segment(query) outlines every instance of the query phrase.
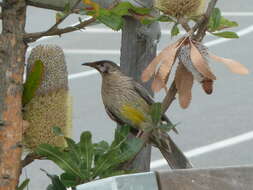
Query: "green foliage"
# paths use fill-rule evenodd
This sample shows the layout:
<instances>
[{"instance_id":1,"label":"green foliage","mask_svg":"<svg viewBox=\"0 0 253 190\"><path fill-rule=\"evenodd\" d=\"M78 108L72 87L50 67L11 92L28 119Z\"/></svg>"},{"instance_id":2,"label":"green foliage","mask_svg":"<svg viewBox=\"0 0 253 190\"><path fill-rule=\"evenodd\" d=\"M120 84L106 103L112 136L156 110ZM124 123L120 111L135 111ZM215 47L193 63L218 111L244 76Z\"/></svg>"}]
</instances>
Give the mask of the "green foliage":
<instances>
[{"instance_id":1,"label":"green foliage","mask_svg":"<svg viewBox=\"0 0 253 190\"><path fill-rule=\"evenodd\" d=\"M161 103L154 103L151 107L151 115L153 123L156 125L160 122L162 115L162 108Z\"/></svg>"},{"instance_id":2,"label":"green foliage","mask_svg":"<svg viewBox=\"0 0 253 190\"><path fill-rule=\"evenodd\" d=\"M162 130L163 131L168 132L177 126L177 124L175 125L168 124L163 122L161 122L162 114L163 116L162 109L162 104L160 103L154 103L153 105L152 103L151 109L150 116L151 114L153 125L154 123L155 128L158 128Z\"/></svg>"},{"instance_id":3,"label":"green foliage","mask_svg":"<svg viewBox=\"0 0 253 190\"><path fill-rule=\"evenodd\" d=\"M141 23L146 25L148 24L152 24L152 23L157 21L162 22L175 22L170 16L166 15L161 15L157 17L144 17L140 19Z\"/></svg>"},{"instance_id":4,"label":"green foliage","mask_svg":"<svg viewBox=\"0 0 253 190\"><path fill-rule=\"evenodd\" d=\"M220 32L216 32L227 28L235 27L239 25L234 21L231 21L227 19L222 16L221 15L221 11L217 8L216 7L213 11L209 21L208 27L208 31L212 34L216 36L217 36L225 38L239 38L237 34L234 32L228 31Z\"/></svg>"},{"instance_id":5,"label":"green foliage","mask_svg":"<svg viewBox=\"0 0 253 190\"><path fill-rule=\"evenodd\" d=\"M234 32L229 31L226 31L222 32L212 33L213 35L225 38L239 38L239 36Z\"/></svg>"},{"instance_id":6,"label":"green foliage","mask_svg":"<svg viewBox=\"0 0 253 190\"><path fill-rule=\"evenodd\" d=\"M175 23L172 28L171 31L171 35L172 37L178 35L179 33L179 29L177 25L179 24Z\"/></svg>"},{"instance_id":7,"label":"green foliage","mask_svg":"<svg viewBox=\"0 0 253 190\"><path fill-rule=\"evenodd\" d=\"M142 140L136 138L128 139L127 137L130 130L130 126L123 126L116 129L114 141L113 141L110 146L107 142L103 141L96 143L92 143L92 138L91 133L87 131L82 133L80 138L80 142L77 143L71 139L66 137L65 138L67 146L65 149L51 145L47 144L43 144L39 145L35 151L39 155L45 157L52 161L60 167L64 172L59 176L61 177L48 175L51 179L53 184L50 185L51 190L57 190L55 184L61 185L62 184L66 187L72 187L82 183L88 182L93 180L111 176L118 175L131 172L120 169L120 165L134 157L138 153L141 148L143 143Z\"/></svg>"},{"instance_id":8,"label":"green foliage","mask_svg":"<svg viewBox=\"0 0 253 190\"><path fill-rule=\"evenodd\" d=\"M58 136L64 136L63 132L62 132L61 128L57 127L52 127L53 133Z\"/></svg>"},{"instance_id":9,"label":"green foliage","mask_svg":"<svg viewBox=\"0 0 253 190\"><path fill-rule=\"evenodd\" d=\"M101 7L98 8L98 10L95 9L87 12L88 15L94 16L102 23L114 30L119 30L122 28L124 21L123 16L128 16L134 14L144 15L149 13L150 11L150 9L146 8L142 8L133 6L131 3L127 2L120 2L114 7L110 9L105 9Z\"/></svg>"},{"instance_id":10,"label":"green foliage","mask_svg":"<svg viewBox=\"0 0 253 190\"><path fill-rule=\"evenodd\" d=\"M48 184L47 190L67 190L67 189L61 181L59 177L56 175L52 175L46 172L45 170L41 169L42 171L46 173L46 175L50 178L52 183L49 185Z\"/></svg>"},{"instance_id":11,"label":"green foliage","mask_svg":"<svg viewBox=\"0 0 253 190\"><path fill-rule=\"evenodd\" d=\"M16 190L24 190L26 188L30 181L30 179L25 179Z\"/></svg>"},{"instance_id":12,"label":"green foliage","mask_svg":"<svg viewBox=\"0 0 253 190\"><path fill-rule=\"evenodd\" d=\"M57 12L56 15L56 22L57 22L67 15L71 13L71 11L70 2L69 2L65 4L64 9L62 12Z\"/></svg>"},{"instance_id":13,"label":"green foliage","mask_svg":"<svg viewBox=\"0 0 253 190\"><path fill-rule=\"evenodd\" d=\"M23 106L27 104L27 103L31 101L31 100L34 96L36 92L36 91L40 85L41 84L44 70L44 68L43 64L41 60L36 60L27 76L26 83L25 81L24 87L22 99L22 104Z\"/></svg>"}]
</instances>

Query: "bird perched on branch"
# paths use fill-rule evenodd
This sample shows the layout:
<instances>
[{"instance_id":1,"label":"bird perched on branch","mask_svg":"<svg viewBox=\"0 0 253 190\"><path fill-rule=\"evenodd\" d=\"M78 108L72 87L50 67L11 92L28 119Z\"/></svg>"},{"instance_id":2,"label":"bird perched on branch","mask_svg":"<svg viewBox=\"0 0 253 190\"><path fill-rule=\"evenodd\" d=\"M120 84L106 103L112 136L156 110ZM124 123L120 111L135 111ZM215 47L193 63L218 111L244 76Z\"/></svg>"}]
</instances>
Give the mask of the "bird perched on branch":
<instances>
[{"instance_id":1,"label":"bird perched on branch","mask_svg":"<svg viewBox=\"0 0 253 190\"><path fill-rule=\"evenodd\" d=\"M106 111L110 118L122 126L125 124L129 125L141 131L152 129L153 125L152 120L150 113L151 106L154 102L152 98L149 95L149 94L143 86L121 72L120 67L112 61L104 60L99 61L87 63L81 65L93 67L101 74L102 78L102 87L101 92L103 101ZM156 131L154 129L150 136L150 140L153 145L159 148L164 157L167 161L171 168L187 168L191 167L190 163L187 160L183 154L174 143L170 138L166 132ZM162 120L170 124L172 124L167 117L163 114Z\"/></svg>"}]
</instances>

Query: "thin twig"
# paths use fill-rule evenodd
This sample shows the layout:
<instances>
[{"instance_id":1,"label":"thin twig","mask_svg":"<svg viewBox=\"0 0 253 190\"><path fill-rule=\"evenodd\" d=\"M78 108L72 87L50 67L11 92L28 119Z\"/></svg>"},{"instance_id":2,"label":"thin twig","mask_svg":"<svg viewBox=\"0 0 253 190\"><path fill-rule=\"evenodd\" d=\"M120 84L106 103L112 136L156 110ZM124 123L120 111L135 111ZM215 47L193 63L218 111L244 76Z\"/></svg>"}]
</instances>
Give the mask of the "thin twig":
<instances>
[{"instance_id":1,"label":"thin twig","mask_svg":"<svg viewBox=\"0 0 253 190\"><path fill-rule=\"evenodd\" d=\"M177 91L176 85L174 80L169 89L169 90L166 95L164 99L163 100L162 107L163 105L162 110L164 114L168 109L175 98Z\"/></svg>"},{"instance_id":2,"label":"thin twig","mask_svg":"<svg viewBox=\"0 0 253 190\"><path fill-rule=\"evenodd\" d=\"M43 157L41 156L40 156L34 153L29 153L21 162L21 167L23 168L31 163L36 159L40 159Z\"/></svg>"},{"instance_id":3,"label":"thin twig","mask_svg":"<svg viewBox=\"0 0 253 190\"><path fill-rule=\"evenodd\" d=\"M40 38L44 36L50 36L59 35L59 36L65 33L67 33L75 31L82 29L92 23L96 21L96 18L93 17L89 19L81 22L80 23L73 26L69 26L61 29L57 28L51 31L38 32L34 33L28 33L24 35L24 40L28 43L33 42Z\"/></svg>"},{"instance_id":4,"label":"thin twig","mask_svg":"<svg viewBox=\"0 0 253 190\"><path fill-rule=\"evenodd\" d=\"M56 22L53 26L49 28L47 32L49 32L57 28L61 22L62 23L70 14L72 14L74 9L78 6L81 1L82 0L80 0L76 1L76 2L67 14L66 14L58 20Z\"/></svg>"},{"instance_id":5,"label":"thin twig","mask_svg":"<svg viewBox=\"0 0 253 190\"><path fill-rule=\"evenodd\" d=\"M204 37L208 26L209 20L213 10L214 9L216 4L218 0L211 0L208 5L208 7L205 13L201 19L197 22L193 28L193 31L197 31L195 30L198 29L197 34L193 37L194 39L195 40L199 42L202 41L202 40Z\"/></svg>"}]
</instances>

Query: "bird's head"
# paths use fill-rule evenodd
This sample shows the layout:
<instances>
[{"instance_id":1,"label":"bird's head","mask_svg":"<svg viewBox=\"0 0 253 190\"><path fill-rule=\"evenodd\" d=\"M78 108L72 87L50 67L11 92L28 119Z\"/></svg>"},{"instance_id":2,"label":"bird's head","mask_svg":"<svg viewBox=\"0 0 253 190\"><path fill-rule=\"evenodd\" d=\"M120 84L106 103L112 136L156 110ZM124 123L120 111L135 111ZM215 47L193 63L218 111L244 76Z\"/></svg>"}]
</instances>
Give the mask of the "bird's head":
<instances>
[{"instance_id":1,"label":"bird's head","mask_svg":"<svg viewBox=\"0 0 253 190\"><path fill-rule=\"evenodd\" d=\"M102 61L98 61L85 63L81 64L84 66L88 66L94 68L99 71L102 75L107 74L118 72L120 72L120 67L115 63L111 61L105 60L100 60Z\"/></svg>"}]
</instances>

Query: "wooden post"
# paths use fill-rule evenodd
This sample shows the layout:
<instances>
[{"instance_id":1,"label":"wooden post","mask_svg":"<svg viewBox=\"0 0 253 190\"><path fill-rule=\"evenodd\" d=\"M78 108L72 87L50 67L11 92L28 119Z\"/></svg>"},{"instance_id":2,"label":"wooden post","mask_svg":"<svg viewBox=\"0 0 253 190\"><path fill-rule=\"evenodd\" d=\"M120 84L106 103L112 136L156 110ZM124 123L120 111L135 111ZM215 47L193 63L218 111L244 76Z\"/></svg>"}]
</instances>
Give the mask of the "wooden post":
<instances>
[{"instance_id":1,"label":"wooden post","mask_svg":"<svg viewBox=\"0 0 253 190\"><path fill-rule=\"evenodd\" d=\"M26 13L26 4L25 0L4 0L2 6L2 33L0 36L0 122L0 190L15 190L19 180L20 170L21 147L22 135L22 123L23 123L21 110L22 106L21 103L23 72L25 59L26 45L23 41Z\"/></svg>"},{"instance_id":2,"label":"wooden post","mask_svg":"<svg viewBox=\"0 0 253 190\"><path fill-rule=\"evenodd\" d=\"M156 55L157 46L155 42L159 39L160 31L159 24L155 23L149 26L144 26L138 21L130 17L125 17L125 23L122 30L121 54L120 63L123 72L129 76L133 77L136 81L141 82L140 77L141 73L144 69L151 61ZM149 171L150 169L151 146L147 145L137 156L133 163L131 167L139 171ZM150 82L143 85L152 94L150 86ZM148 32L152 32L152 34Z\"/></svg>"}]
</instances>

